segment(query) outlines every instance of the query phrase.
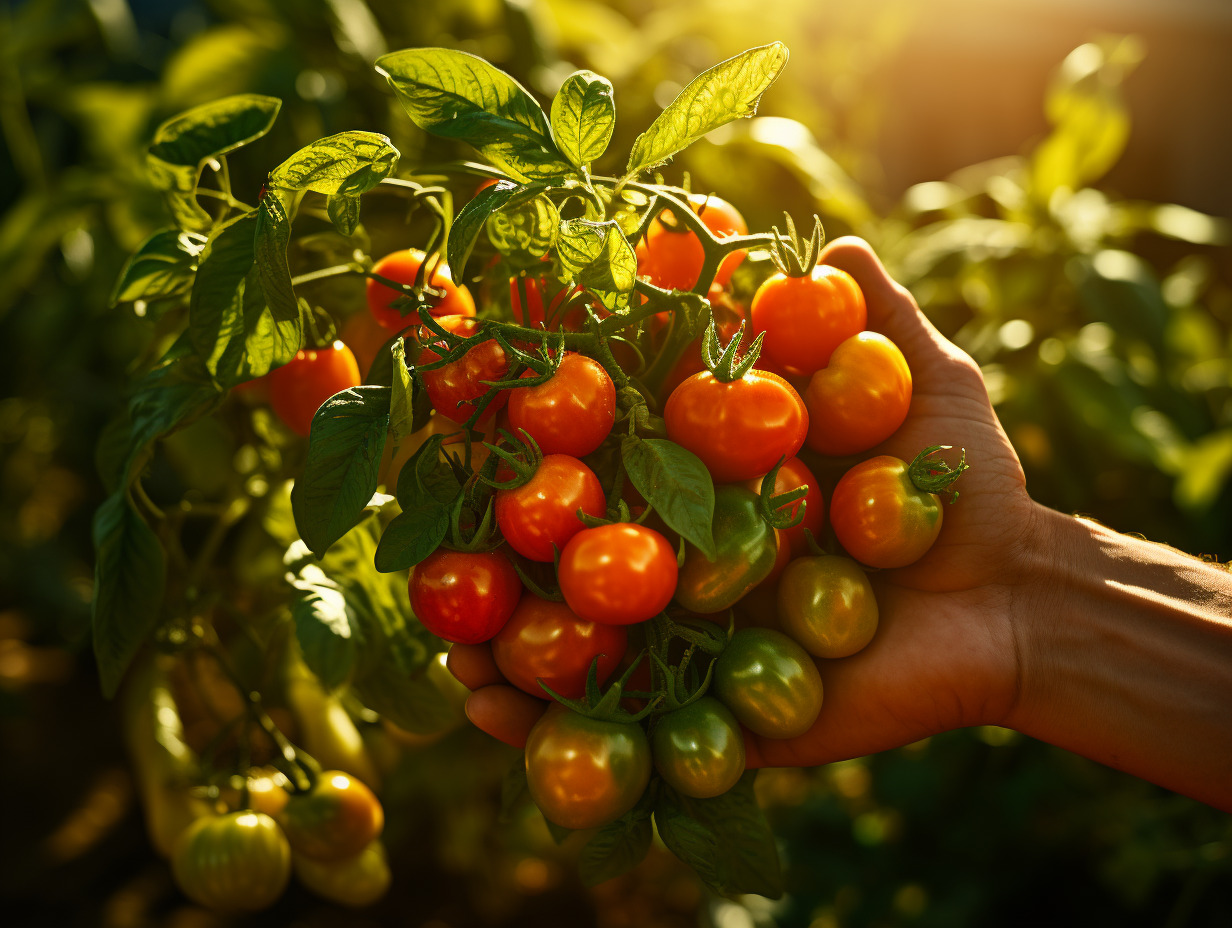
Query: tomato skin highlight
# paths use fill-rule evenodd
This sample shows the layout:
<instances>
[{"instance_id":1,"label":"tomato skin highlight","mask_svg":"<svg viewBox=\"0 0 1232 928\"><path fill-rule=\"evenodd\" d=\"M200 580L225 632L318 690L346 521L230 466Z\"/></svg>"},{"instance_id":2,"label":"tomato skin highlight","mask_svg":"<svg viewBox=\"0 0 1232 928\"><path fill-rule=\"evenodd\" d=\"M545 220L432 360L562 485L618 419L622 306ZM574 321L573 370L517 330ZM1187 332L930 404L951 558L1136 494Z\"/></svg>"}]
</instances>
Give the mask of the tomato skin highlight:
<instances>
[{"instance_id":1,"label":"tomato skin highlight","mask_svg":"<svg viewBox=\"0 0 1232 928\"><path fill-rule=\"evenodd\" d=\"M495 495L495 515L502 534L512 549L531 560L549 563L554 560L554 549L561 552L571 537L586 527L576 515L579 508L590 516L603 517L606 512L606 498L599 480L587 466L572 456L560 454L546 455L528 482L518 487L498 490Z\"/></svg>"},{"instance_id":2,"label":"tomato skin highlight","mask_svg":"<svg viewBox=\"0 0 1232 928\"><path fill-rule=\"evenodd\" d=\"M513 389L509 398L508 412L511 429L527 431L535 440L544 454L566 454L580 458L594 451L609 434L615 421L616 393L613 381L601 364L590 357L571 352L565 354L553 376L541 385ZM535 376L529 370L523 377Z\"/></svg>"},{"instance_id":3,"label":"tomato skin highlight","mask_svg":"<svg viewBox=\"0 0 1232 928\"><path fill-rule=\"evenodd\" d=\"M735 717L727 707L711 696L702 696L694 702L661 716L656 723L652 737L652 752L656 769L668 784L682 794L694 798L711 798L725 793L738 782L745 769L746 758L742 733Z\"/></svg>"},{"instance_id":4,"label":"tomato skin highlight","mask_svg":"<svg viewBox=\"0 0 1232 928\"><path fill-rule=\"evenodd\" d=\"M336 393L360 385L361 379L358 365L352 351L340 341L335 341L330 347L321 349L307 349L299 351L294 359L287 364L270 372L267 378L270 404L276 415L295 433L305 437L309 435L313 418L321 405Z\"/></svg>"},{"instance_id":5,"label":"tomato skin highlight","mask_svg":"<svg viewBox=\"0 0 1232 928\"><path fill-rule=\"evenodd\" d=\"M436 636L455 643L476 644L489 640L501 629L517 605L522 589L521 581L509 560L499 552L457 552L441 548L412 568L409 581L409 593L412 610L423 625Z\"/></svg>"},{"instance_id":6,"label":"tomato skin highlight","mask_svg":"<svg viewBox=\"0 0 1232 928\"><path fill-rule=\"evenodd\" d=\"M548 694L538 684L539 678L556 693L567 698L578 699L585 695L587 674L594 658L598 657L598 681L601 686L609 679L623 658L627 648L627 629L623 626L598 624L578 617L566 604L544 600L527 591L508 622L492 640L492 653L497 666L508 681L534 697L548 698Z\"/></svg>"},{"instance_id":7,"label":"tomato skin highlight","mask_svg":"<svg viewBox=\"0 0 1232 928\"><path fill-rule=\"evenodd\" d=\"M758 496L744 487L730 484L715 487L713 530L717 556L712 562L695 546L687 543L684 563L679 572L675 598L685 608L698 614L712 614L728 609L770 574L777 560L777 549L774 529L760 516Z\"/></svg>"},{"instance_id":8,"label":"tomato skin highlight","mask_svg":"<svg viewBox=\"0 0 1232 928\"><path fill-rule=\"evenodd\" d=\"M868 577L855 561L843 556L803 557L793 561L781 579L778 594L778 611L780 627L814 657L833 659L846 657L859 651L872 640L878 625L878 606Z\"/></svg>"},{"instance_id":9,"label":"tomato skin highlight","mask_svg":"<svg viewBox=\"0 0 1232 928\"><path fill-rule=\"evenodd\" d=\"M561 555L558 573L561 591L570 607L580 617L603 624L626 625L644 621L656 615L665 608L675 591L678 573L676 553L664 536L651 529L631 523L617 523L582 530L572 538Z\"/></svg>"},{"instance_id":10,"label":"tomato skin highlight","mask_svg":"<svg viewBox=\"0 0 1232 928\"><path fill-rule=\"evenodd\" d=\"M477 344L459 358L438 368L419 372L431 403L438 413L457 423L465 423L475 411L478 402L488 391L487 383L505 379L509 369L509 363L504 351L494 339L488 339ZM478 323L465 317L441 317L452 319L447 329L465 338L471 338L479 331ZM416 363L421 367L439 361L447 352L443 344L438 342L422 347ZM508 391L500 391L488 405L479 420L479 425L488 422L508 399Z\"/></svg>"},{"instance_id":11,"label":"tomato skin highlight","mask_svg":"<svg viewBox=\"0 0 1232 928\"><path fill-rule=\"evenodd\" d=\"M690 291L696 286L704 263L705 253L701 242L693 231L670 229L657 217L652 221L644 239L635 248L639 274L655 285L667 289ZM690 205L710 231L720 238L748 234L747 224L735 207L719 197L694 195L689 198ZM725 285L746 255L742 249L724 255L712 283Z\"/></svg>"},{"instance_id":12,"label":"tomato skin highlight","mask_svg":"<svg viewBox=\"0 0 1232 928\"><path fill-rule=\"evenodd\" d=\"M918 560L930 549L940 533L943 520L943 507L939 496L918 489L911 480L907 463L893 456L880 455L859 463L846 472L835 487L831 502L831 523L838 541L851 557L868 567L891 568L907 566Z\"/></svg>"},{"instance_id":13,"label":"tomato skin highlight","mask_svg":"<svg viewBox=\"0 0 1232 928\"><path fill-rule=\"evenodd\" d=\"M457 315L474 316L476 312L474 301L468 289L453 282L451 271L444 262L438 262L429 280L425 277L425 284L444 293L442 297L432 301L431 312L434 316ZM366 283L366 297L371 315L384 328L392 334L416 324L418 317L413 311L405 316L389 304L405 294L369 277ZM400 283L413 284L420 267L426 257L425 252L412 248L387 254L373 265L373 272Z\"/></svg>"},{"instance_id":14,"label":"tomato skin highlight","mask_svg":"<svg viewBox=\"0 0 1232 928\"><path fill-rule=\"evenodd\" d=\"M827 366L813 373L804 395L810 416L807 444L812 449L824 455L841 456L863 452L888 439L906 420L912 395L911 372L901 352L889 339L878 333L865 331L844 341L835 349Z\"/></svg>"},{"instance_id":15,"label":"tomato skin highlight","mask_svg":"<svg viewBox=\"0 0 1232 928\"><path fill-rule=\"evenodd\" d=\"M384 822L383 809L378 799L363 782L341 771L331 770L320 773L311 791L290 796L277 818L294 853L320 861L342 860L357 855L382 833Z\"/></svg>"},{"instance_id":16,"label":"tomato skin highlight","mask_svg":"<svg viewBox=\"0 0 1232 928\"><path fill-rule=\"evenodd\" d=\"M801 646L785 634L771 629L751 627L736 630L714 666L713 692L733 713L740 723L758 735L781 739L797 737L809 730L819 715L823 699L822 679L813 660Z\"/></svg>"},{"instance_id":17,"label":"tomato skin highlight","mask_svg":"<svg viewBox=\"0 0 1232 928\"><path fill-rule=\"evenodd\" d=\"M215 911L228 912L259 911L272 905L285 890L291 871L291 852L287 839L275 821L268 815L251 811L238 811L219 816L207 816L194 821L178 839L172 857L172 869L177 885L194 901Z\"/></svg>"},{"instance_id":18,"label":"tomato skin highlight","mask_svg":"<svg viewBox=\"0 0 1232 928\"><path fill-rule=\"evenodd\" d=\"M854 279L844 271L827 265L816 265L807 277L791 277L779 272L762 283L750 304L754 333L765 333L762 348L762 357L790 376L807 376L825 366L840 343L864 330L867 323L867 308L863 294Z\"/></svg>"},{"instance_id":19,"label":"tomato skin highlight","mask_svg":"<svg viewBox=\"0 0 1232 928\"><path fill-rule=\"evenodd\" d=\"M650 747L643 729L638 725L590 719L554 702L531 731L527 740L525 760L528 786L532 799L548 820L565 828L580 829L599 827L620 817L636 805L649 782L652 763Z\"/></svg>"},{"instance_id":20,"label":"tomato skin highlight","mask_svg":"<svg viewBox=\"0 0 1232 928\"><path fill-rule=\"evenodd\" d=\"M663 414L669 439L697 455L707 467L717 483L736 483L764 475L783 457L794 457L803 444L808 430L808 412L803 402L792 386L776 374L752 368L739 379L725 384L708 371L693 375L676 388L668 398Z\"/></svg>"}]
</instances>

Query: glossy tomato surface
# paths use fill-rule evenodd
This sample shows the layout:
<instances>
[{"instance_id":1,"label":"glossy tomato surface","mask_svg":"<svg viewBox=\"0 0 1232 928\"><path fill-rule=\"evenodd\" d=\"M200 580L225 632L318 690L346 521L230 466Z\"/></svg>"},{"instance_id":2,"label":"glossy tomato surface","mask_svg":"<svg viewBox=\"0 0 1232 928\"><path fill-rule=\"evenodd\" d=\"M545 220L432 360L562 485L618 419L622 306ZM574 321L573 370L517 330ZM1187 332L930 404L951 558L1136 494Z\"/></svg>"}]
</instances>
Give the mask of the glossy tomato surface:
<instances>
[{"instance_id":1,"label":"glossy tomato surface","mask_svg":"<svg viewBox=\"0 0 1232 928\"><path fill-rule=\"evenodd\" d=\"M543 458L531 479L518 487L498 490L495 495L495 516L502 535L513 549L529 559L542 562L551 562L573 536L585 527L576 514L579 509L591 516L602 517L606 511L606 498L598 479L591 469L574 457L562 454L548 454Z\"/></svg>"},{"instance_id":2,"label":"glossy tomato surface","mask_svg":"<svg viewBox=\"0 0 1232 928\"><path fill-rule=\"evenodd\" d=\"M649 743L640 725L590 719L554 702L532 729L526 743L525 763L530 796L548 820L565 828L578 829L599 827L620 817L636 805L648 785L652 764Z\"/></svg>"},{"instance_id":3,"label":"glossy tomato surface","mask_svg":"<svg viewBox=\"0 0 1232 928\"><path fill-rule=\"evenodd\" d=\"M677 579L676 600L686 609L699 614L712 614L728 609L766 578L774 568L777 556L777 547L774 529L760 516L758 496L743 486L727 484L715 487L712 529L717 556L712 560L692 544L687 544L684 562Z\"/></svg>"},{"instance_id":4,"label":"glossy tomato surface","mask_svg":"<svg viewBox=\"0 0 1232 928\"><path fill-rule=\"evenodd\" d=\"M761 355L790 376L807 376L825 366L840 343L864 330L867 323L867 309L864 297L854 279L844 271L827 265L816 265L807 277L792 277L779 273L764 281L755 294L750 308L755 333L765 333Z\"/></svg>"},{"instance_id":5,"label":"glossy tomato surface","mask_svg":"<svg viewBox=\"0 0 1232 928\"><path fill-rule=\"evenodd\" d=\"M583 530L572 538L561 555L558 573L561 591L570 608L581 617L604 624L625 625L645 621L663 611L675 591L678 573L676 553L665 537L652 529L630 523L617 523Z\"/></svg>"},{"instance_id":6,"label":"glossy tomato surface","mask_svg":"<svg viewBox=\"0 0 1232 928\"><path fill-rule=\"evenodd\" d=\"M438 262L428 280L426 271L424 283L443 295L430 298L432 314L437 316L452 315L475 316L475 303L466 287L456 285L447 264ZM417 323L418 315L413 311L406 315L389 304L405 294L370 277L366 285L367 302L373 318L391 333L401 331ZM391 253L377 261L373 268L373 272L398 283L412 285L426 256L424 252L414 248Z\"/></svg>"},{"instance_id":7,"label":"glossy tomato surface","mask_svg":"<svg viewBox=\"0 0 1232 928\"><path fill-rule=\"evenodd\" d=\"M383 808L377 798L363 782L341 771L331 770L319 774L311 790L291 796L277 817L295 854L321 861L335 861L355 856L380 835L384 824Z\"/></svg>"},{"instance_id":8,"label":"glossy tomato surface","mask_svg":"<svg viewBox=\"0 0 1232 928\"><path fill-rule=\"evenodd\" d=\"M806 441L809 447L822 454L837 456L855 454L872 448L889 438L906 419L912 397L912 376L905 359L894 343L881 334L865 331L847 339L836 348L827 365L813 374L803 395L811 417Z\"/></svg>"},{"instance_id":9,"label":"glossy tomato surface","mask_svg":"<svg viewBox=\"0 0 1232 928\"><path fill-rule=\"evenodd\" d=\"M465 644L476 644L491 639L503 626L517 605L522 589L521 579L507 557L499 552L457 552L441 548L412 568L409 583L410 602L413 612L428 631L447 641Z\"/></svg>"},{"instance_id":10,"label":"glossy tomato surface","mask_svg":"<svg viewBox=\"0 0 1232 928\"><path fill-rule=\"evenodd\" d=\"M813 660L801 646L785 634L771 629L751 627L737 630L717 660L714 669L713 692L733 713L743 725L758 735L782 739L800 736L811 727L819 715L823 697L822 679Z\"/></svg>"},{"instance_id":11,"label":"glossy tomato surface","mask_svg":"<svg viewBox=\"0 0 1232 928\"><path fill-rule=\"evenodd\" d=\"M669 439L699 456L717 483L736 483L766 474L781 458L794 456L802 446L808 430L808 415L805 405L793 387L780 377L768 372L752 369L739 379L725 383L708 371L691 376L672 392L663 410Z\"/></svg>"},{"instance_id":12,"label":"glossy tomato surface","mask_svg":"<svg viewBox=\"0 0 1232 928\"><path fill-rule=\"evenodd\" d=\"M293 431L302 436L309 435L313 418L321 405L336 393L361 384L360 371L353 352L342 342L336 341L328 348L302 350L287 364L270 372L267 378L270 404L276 415Z\"/></svg>"},{"instance_id":13,"label":"glossy tomato surface","mask_svg":"<svg viewBox=\"0 0 1232 928\"><path fill-rule=\"evenodd\" d=\"M738 722L730 710L715 698L705 695L694 702L661 716L656 723L652 737L652 751L656 769L666 782L680 793L693 798L710 798L723 794L734 786L744 772L746 759L743 737Z\"/></svg>"},{"instance_id":14,"label":"glossy tomato surface","mask_svg":"<svg viewBox=\"0 0 1232 928\"><path fill-rule=\"evenodd\" d=\"M597 360L575 353L566 353L551 379L536 386L514 389L509 397L508 411L510 426L514 431L525 430L535 439L544 455L558 453L581 457L594 451L609 434L615 421L616 395L614 382ZM531 371L522 376L534 376Z\"/></svg>"},{"instance_id":15,"label":"glossy tomato surface","mask_svg":"<svg viewBox=\"0 0 1232 928\"><path fill-rule=\"evenodd\" d=\"M828 659L843 658L860 651L871 641L877 629L879 612L873 589L864 570L853 559L837 556L801 557L791 563L781 579L778 591L778 615L781 628L814 656Z\"/></svg>"},{"instance_id":16,"label":"glossy tomato surface","mask_svg":"<svg viewBox=\"0 0 1232 928\"><path fill-rule=\"evenodd\" d=\"M880 455L859 463L846 472L835 487L831 502L831 521L836 537L847 553L864 565L880 568L895 568L914 563L930 549L941 531L943 516L942 502L938 496L918 489L911 480L907 463L893 456Z\"/></svg>"},{"instance_id":17,"label":"glossy tomato surface","mask_svg":"<svg viewBox=\"0 0 1232 928\"><path fill-rule=\"evenodd\" d=\"M171 862L175 881L188 897L203 906L222 912L258 911L272 905L285 890L291 871L291 851L286 838L276 822L268 815L251 811L239 811L219 816L207 816L197 820L185 830L176 843Z\"/></svg>"},{"instance_id":18,"label":"glossy tomato surface","mask_svg":"<svg viewBox=\"0 0 1232 928\"><path fill-rule=\"evenodd\" d=\"M625 655L628 637L625 626L599 624L578 617L567 604L544 600L527 592L506 624L490 642L496 665L507 680L529 694L542 698L549 696L539 684L539 679L558 695L573 699L581 698L585 693L587 675L593 661L598 657L597 676L600 686L608 680Z\"/></svg>"},{"instance_id":19,"label":"glossy tomato surface","mask_svg":"<svg viewBox=\"0 0 1232 928\"><path fill-rule=\"evenodd\" d=\"M663 222L660 217L652 221L645 237L636 247L639 274L658 287L686 291L694 289L703 268L705 253L701 242L692 230ZM690 196L690 205L710 231L720 238L748 234L747 222L732 205L719 197ZM744 258L746 252L739 250L727 254L720 263L713 282L723 286Z\"/></svg>"}]
</instances>

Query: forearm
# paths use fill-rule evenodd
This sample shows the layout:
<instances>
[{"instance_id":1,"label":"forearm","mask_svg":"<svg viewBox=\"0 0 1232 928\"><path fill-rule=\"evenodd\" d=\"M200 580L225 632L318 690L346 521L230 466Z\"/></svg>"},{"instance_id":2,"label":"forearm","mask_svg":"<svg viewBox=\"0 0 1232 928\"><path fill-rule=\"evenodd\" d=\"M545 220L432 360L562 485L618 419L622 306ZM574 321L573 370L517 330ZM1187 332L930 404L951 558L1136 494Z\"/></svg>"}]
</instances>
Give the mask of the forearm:
<instances>
[{"instance_id":1,"label":"forearm","mask_svg":"<svg viewBox=\"0 0 1232 928\"><path fill-rule=\"evenodd\" d=\"M1041 509L1030 589L1016 598L1014 619L1020 666L1019 694L1007 724L1019 731L1226 810L1232 812L1232 574L1223 566L1203 562L1164 546L1121 535L1091 522Z\"/></svg>"}]
</instances>

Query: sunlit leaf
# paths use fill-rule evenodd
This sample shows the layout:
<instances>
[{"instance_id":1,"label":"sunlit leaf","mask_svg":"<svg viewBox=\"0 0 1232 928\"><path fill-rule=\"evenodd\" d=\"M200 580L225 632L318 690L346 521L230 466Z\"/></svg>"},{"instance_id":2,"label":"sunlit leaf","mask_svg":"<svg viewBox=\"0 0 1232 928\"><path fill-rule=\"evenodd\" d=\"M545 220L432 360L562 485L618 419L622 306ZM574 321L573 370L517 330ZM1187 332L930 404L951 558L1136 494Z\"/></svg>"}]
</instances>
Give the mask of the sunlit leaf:
<instances>
[{"instance_id":1,"label":"sunlit leaf","mask_svg":"<svg viewBox=\"0 0 1232 928\"><path fill-rule=\"evenodd\" d=\"M615 114L612 85L608 80L589 71L577 71L566 79L553 101L551 112L552 133L558 147L574 165L580 168L599 158L607 148L614 130Z\"/></svg>"}]
</instances>

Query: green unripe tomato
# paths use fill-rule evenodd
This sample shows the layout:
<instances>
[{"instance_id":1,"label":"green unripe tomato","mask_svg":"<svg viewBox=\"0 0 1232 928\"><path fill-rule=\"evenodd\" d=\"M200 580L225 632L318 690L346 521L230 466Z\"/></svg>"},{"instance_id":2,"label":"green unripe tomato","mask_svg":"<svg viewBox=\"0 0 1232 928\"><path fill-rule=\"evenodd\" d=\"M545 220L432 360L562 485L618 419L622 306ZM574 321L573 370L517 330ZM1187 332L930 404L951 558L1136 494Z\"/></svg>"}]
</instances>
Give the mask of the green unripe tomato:
<instances>
[{"instance_id":1,"label":"green unripe tomato","mask_svg":"<svg viewBox=\"0 0 1232 928\"><path fill-rule=\"evenodd\" d=\"M781 578L778 593L778 613L782 629L814 656L824 658L842 658L858 652L871 641L878 627L878 606L866 573L853 559L837 556L802 557L790 563Z\"/></svg>"},{"instance_id":2,"label":"green unripe tomato","mask_svg":"<svg viewBox=\"0 0 1232 928\"><path fill-rule=\"evenodd\" d=\"M759 512L759 496L742 486L730 484L716 487L713 526L717 555L713 562L692 544L687 545L684 563L679 572L675 596L678 603L693 612L703 614L720 612L729 608L769 575L774 566L777 549L774 531Z\"/></svg>"},{"instance_id":3,"label":"green unripe tomato","mask_svg":"<svg viewBox=\"0 0 1232 928\"><path fill-rule=\"evenodd\" d=\"M270 816L255 811L237 811L225 815L200 818L187 828L178 839L172 857L172 867L175 881L185 894L198 904L220 912L246 912L263 910L273 904L285 890L291 871L291 851L284 833Z\"/></svg>"},{"instance_id":4,"label":"green unripe tomato","mask_svg":"<svg viewBox=\"0 0 1232 928\"><path fill-rule=\"evenodd\" d=\"M296 877L306 888L325 899L354 908L367 907L384 896L391 882L391 876L383 843L379 839L372 842L356 856L337 861L323 862L293 854L293 866Z\"/></svg>"},{"instance_id":5,"label":"green unripe tomato","mask_svg":"<svg viewBox=\"0 0 1232 928\"><path fill-rule=\"evenodd\" d=\"M817 719L822 705L823 689L821 677L813 660L801 646L783 633L766 628L745 628L736 631L716 662L713 680L714 692L743 725L758 735L779 739L793 738L805 733Z\"/></svg>"},{"instance_id":6,"label":"green unripe tomato","mask_svg":"<svg viewBox=\"0 0 1232 928\"><path fill-rule=\"evenodd\" d=\"M738 782L745 769L745 751L743 737L736 719L730 710L715 698L705 695L690 704L670 712L658 719L652 735L652 751L656 769L667 783L682 794L694 798L711 798L725 793Z\"/></svg>"}]
</instances>

